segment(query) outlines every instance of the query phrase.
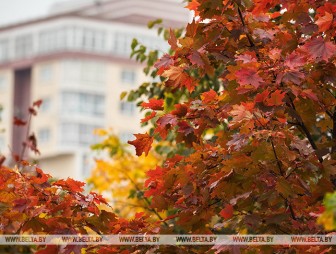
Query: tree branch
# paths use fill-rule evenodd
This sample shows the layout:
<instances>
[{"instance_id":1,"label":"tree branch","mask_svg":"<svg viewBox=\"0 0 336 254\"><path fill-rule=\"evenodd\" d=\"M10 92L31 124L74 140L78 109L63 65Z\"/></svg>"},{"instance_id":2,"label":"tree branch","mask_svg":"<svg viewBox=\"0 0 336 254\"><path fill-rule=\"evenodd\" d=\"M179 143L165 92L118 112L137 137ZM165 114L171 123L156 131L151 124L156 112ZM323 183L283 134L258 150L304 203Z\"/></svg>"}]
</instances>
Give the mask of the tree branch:
<instances>
[{"instance_id":1,"label":"tree branch","mask_svg":"<svg viewBox=\"0 0 336 254\"><path fill-rule=\"evenodd\" d=\"M271 143L274 155L276 159L277 163L277 165L279 169L281 176L285 178L285 176L279 159L278 158L272 138L270 138ZM297 220L294 210L290 201L282 195L280 193L280 196L284 199L285 203L285 206L289 208L290 213L293 220Z\"/></svg>"},{"instance_id":2,"label":"tree branch","mask_svg":"<svg viewBox=\"0 0 336 254\"><path fill-rule=\"evenodd\" d=\"M331 152L332 153L336 152L336 110L335 108L332 119L333 123L333 127L332 134L334 144L333 145Z\"/></svg>"},{"instance_id":3,"label":"tree branch","mask_svg":"<svg viewBox=\"0 0 336 254\"><path fill-rule=\"evenodd\" d=\"M296 124L299 128L298 128L307 138L309 142L314 150L316 154L320 163L324 162L323 161L323 158L319 155L316 152L318 149L318 148L313 138L308 129L304 123L301 116L299 114L296 110L294 103L292 99L288 94L287 96L288 98L290 103L289 104L291 108L295 113L296 117L298 121Z\"/></svg>"},{"instance_id":4,"label":"tree branch","mask_svg":"<svg viewBox=\"0 0 336 254\"><path fill-rule=\"evenodd\" d=\"M278 169L279 167L279 171L282 177L283 175L284 177L284 173L279 159L275 150L274 142L273 141L272 136L270 139L272 147L273 153L275 157L277 163Z\"/></svg>"},{"instance_id":5,"label":"tree branch","mask_svg":"<svg viewBox=\"0 0 336 254\"><path fill-rule=\"evenodd\" d=\"M148 207L148 210L154 213L165 225L165 226L169 227L169 226L163 219L159 213L154 209L150 207L151 203L147 197L143 197L144 200ZM130 181L136 189L137 191L141 191L137 184L126 172L122 172Z\"/></svg>"},{"instance_id":6,"label":"tree branch","mask_svg":"<svg viewBox=\"0 0 336 254\"><path fill-rule=\"evenodd\" d=\"M243 26L245 31L245 33L249 42L251 47L255 47L255 43L253 41L252 37L249 32L244 20L242 13L239 6L237 4L238 13Z\"/></svg>"}]
</instances>

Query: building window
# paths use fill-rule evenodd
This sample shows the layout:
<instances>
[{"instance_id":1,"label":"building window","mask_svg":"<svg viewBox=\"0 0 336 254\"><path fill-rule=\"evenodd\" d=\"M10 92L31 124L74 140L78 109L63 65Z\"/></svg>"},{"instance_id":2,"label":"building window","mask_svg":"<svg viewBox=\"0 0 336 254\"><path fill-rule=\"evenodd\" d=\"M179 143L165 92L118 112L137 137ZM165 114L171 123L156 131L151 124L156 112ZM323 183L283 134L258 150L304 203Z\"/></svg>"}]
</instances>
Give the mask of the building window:
<instances>
[{"instance_id":1,"label":"building window","mask_svg":"<svg viewBox=\"0 0 336 254\"><path fill-rule=\"evenodd\" d=\"M9 58L9 41L7 40L1 40L0 43L0 62L4 62L8 60Z\"/></svg>"},{"instance_id":2,"label":"building window","mask_svg":"<svg viewBox=\"0 0 336 254\"><path fill-rule=\"evenodd\" d=\"M51 136L51 132L49 128L43 128L38 131L38 142L43 143L48 143L50 140Z\"/></svg>"},{"instance_id":3,"label":"building window","mask_svg":"<svg viewBox=\"0 0 336 254\"><path fill-rule=\"evenodd\" d=\"M134 37L134 35L127 34L119 32L118 32L114 34L114 45L113 52L119 55L129 57L131 53L131 44Z\"/></svg>"},{"instance_id":4,"label":"building window","mask_svg":"<svg viewBox=\"0 0 336 254\"><path fill-rule=\"evenodd\" d=\"M91 170L91 163L90 163L91 161L89 156L85 154L82 157L82 169L83 177L86 178L90 176Z\"/></svg>"},{"instance_id":5,"label":"building window","mask_svg":"<svg viewBox=\"0 0 336 254\"><path fill-rule=\"evenodd\" d=\"M4 109L0 104L0 122L3 121L4 117ZM2 131L1 129L0 131Z\"/></svg>"},{"instance_id":6,"label":"building window","mask_svg":"<svg viewBox=\"0 0 336 254\"><path fill-rule=\"evenodd\" d=\"M0 153L3 153L6 148L6 143L5 138L2 134L0 137Z\"/></svg>"},{"instance_id":7,"label":"building window","mask_svg":"<svg viewBox=\"0 0 336 254\"><path fill-rule=\"evenodd\" d=\"M16 58L22 58L30 56L33 52L33 38L31 34L27 34L29 35L23 35L16 37L15 42L15 48Z\"/></svg>"},{"instance_id":8,"label":"building window","mask_svg":"<svg viewBox=\"0 0 336 254\"><path fill-rule=\"evenodd\" d=\"M88 61L72 60L65 60L63 64L64 81L73 83L82 84L90 86L104 85L106 82L106 67L103 63L97 62Z\"/></svg>"},{"instance_id":9,"label":"building window","mask_svg":"<svg viewBox=\"0 0 336 254\"><path fill-rule=\"evenodd\" d=\"M95 46L95 32L90 29L84 29L83 33L82 42L82 46L84 49L93 50Z\"/></svg>"},{"instance_id":10,"label":"building window","mask_svg":"<svg viewBox=\"0 0 336 254\"><path fill-rule=\"evenodd\" d=\"M100 117L104 116L105 110L105 99L104 95L91 94L82 92L63 92L62 95L62 108L63 112L72 113L78 113L82 115L84 115L96 117Z\"/></svg>"},{"instance_id":11,"label":"building window","mask_svg":"<svg viewBox=\"0 0 336 254\"><path fill-rule=\"evenodd\" d=\"M99 141L97 136L93 135L95 129L102 128L102 126L88 124L70 123L63 123L61 127L61 140L63 144L80 145L85 145L85 146L93 144L98 142Z\"/></svg>"},{"instance_id":12,"label":"building window","mask_svg":"<svg viewBox=\"0 0 336 254\"><path fill-rule=\"evenodd\" d=\"M39 72L40 81L45 81L43 82L51 81L52 79L52 66L50 65L44 65L46 66L41 66Z\"/></svg>"},{"instance_id":13,"label":"building window","mask_svg":"<svg viewBox=\"0 0 336 254\"><path fill-rule=\"evenodd\" d=\"M42 103L40 108L41 112L49 112L51 108L51 99L49 98L44 98L43 100L42 98Z\"/></svg>"},{"instance_id":14,"label":"building window","mask_svg":"<svg viewBox=\"0 0 336 254\"><path fill-rule=\"evenodd\" d=\"M134 85L136 80L136 74L134 70L123 70L121 73L121 79L122 83L128 84L130 85Z\"/></svg>"},{"instance_id":15,"label":"building window","mask_svg":"<svg viewBox=\"0 0 336 254\"><path fill-rule=\"evenodd\" d=\"M7 77L5 75L1 75L0 73L0 90L5 90L7 87Z\"/></svg>"},{"instance_id":16,"label":"building window","mask_svg":"<svg viewBox=\"0 0 336 254\"><path fill-rule=\"evenodd\" d=\"M135 107L134 103L122 101L119 104L119 110L121 114L131 116L135 114Z\"/></svg>"},{"instance_id":17,"label":"building window","mask_svg":"<svg viewBox=\"0 0 336 254\"><path fill-rule=\"evenodd\" d=\"M46 32L41 32L39 36L39 50L42 54L43 53L51 51L53 43L53 40L52 35L50 31L44 31Z\"/></svg>"}]
</instances>

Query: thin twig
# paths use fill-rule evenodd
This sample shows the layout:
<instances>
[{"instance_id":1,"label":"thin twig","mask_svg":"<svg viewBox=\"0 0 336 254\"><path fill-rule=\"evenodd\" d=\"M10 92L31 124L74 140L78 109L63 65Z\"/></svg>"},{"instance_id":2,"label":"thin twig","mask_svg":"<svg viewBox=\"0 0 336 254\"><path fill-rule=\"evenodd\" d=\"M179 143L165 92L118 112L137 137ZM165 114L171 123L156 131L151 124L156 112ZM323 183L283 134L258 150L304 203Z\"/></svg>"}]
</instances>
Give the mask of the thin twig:
<instances>
[{"instance_id":1,"label":"thin twig","mask_svg":"<svg viewBox=\"0 0 336 254\"><path fill-rule=\"evenodd\" d=\"M163 219L159 213L154 209L150 207L151 203L147 197L143 197L144 201L146 202L148 206L148 210L154 213L168 228L169 226ZM123 172L124 174L131 182L136 189L136 190L140 192L141 191L139 187L138 187L136 182L125 172Z\"/></svg>"},{"instance_id":2,"label":"thin twig","mask_svg":"<svg viewBox=\"0 0 336 254\"><path fill-rule=\"evenodd\" d=\"M298 119L296 120L298 120L297 124L299 127L298 129L305 134L308 140L312 147L315 151L315 153L318 149L318 148L313 138L308 129L304 123L301 116L299 114L296 109L293 101L291 97L290 96L286 96L289 98L290 105L292 109L293 110L294 110L296 115ZM323 161L323 159L320 155L316 154L320 163L324 162Z\"/></svg>"},{"instance_id":3,"label":"thin twig","mask_svg":"<svg viewBox=\"0 0 336 254\"><path fill-rule=\"evenodd\" d=\"M22 146L21 154L20 155L19 160L23 160L25 152L26 152L27 144L29 137L30 127L32 116L31 112L30 114L29 112L29 117L27 123L27 127L25 140Z\"/></svg>"},{"instance_id":4,"label":"thin twig","mask_svg":"<svg viewBox=\"0 0 336 254\"><path fill-rule=\"evenodd\" d=\"M255 43L253 41L252 37L248 31L248 29L246 25L241 11L239 6L237 4L238 13L243 26L245 31L246 35L251 47L255 47Z\"/></svg>"}]
</instances>

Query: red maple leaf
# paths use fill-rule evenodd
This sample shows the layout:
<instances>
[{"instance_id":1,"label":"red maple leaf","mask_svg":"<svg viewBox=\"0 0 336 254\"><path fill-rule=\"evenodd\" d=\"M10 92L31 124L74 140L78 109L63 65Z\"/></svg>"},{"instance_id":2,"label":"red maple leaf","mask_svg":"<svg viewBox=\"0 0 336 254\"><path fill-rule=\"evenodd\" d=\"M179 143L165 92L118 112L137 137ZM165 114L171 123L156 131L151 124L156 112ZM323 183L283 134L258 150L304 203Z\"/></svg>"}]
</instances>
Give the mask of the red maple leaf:
<instances>
[{"instance_id":1,"label":"red maple leaf","mask_svg":"<svg viewBox=\"0 0 336 254\"><path fill-rule=\"evenodd\" d=\"M279 106L284 104L284 102L283 100L286 94L286 93L279 90L276 90L276 91L272 93L270 98L266 99L266 105L271 106Z\"/></svg>"},{"instance_id":2,"label":"red maple leaf","mask_svg":"<svg viewBox=\"0 0 336 254\"><path fill-rule=\"evenodd\" d=\"M198 16L199 14L198 8L200 5L200 4L197 0L193 0L185 7L188 8L190 10L195 12L195 16Z\"/></svg>"},{"instance_id":3,"label":"red maple leaf","mask_svg":"<svg viewBox=\"0 0 336 254\"><path fill-rule=\"evenodd\" d=\"M166 127L168 125L175 126L177 123L177 119L175 115L171 114L167 114L163 116L158 119L157 124L162 127Z\"/></svg>"},{"instance_id":4,"label":"red maple leaf","mask_svg":"<svg viewBox=\"0 0 336 254\"><path fill-rule=\"evenodd\" d=\"M164 54L154 65L154 67L158 69L163 68L167 68L174 63L174 62L170 55L168 54Z\"/></svg>"},{"instance_id":5,"label":"red maple leaf","mask_svg":"<svg viewBox=\"0 0 336 254\"><path fill-rule=\"evenodd\" d=\"M162 99L157 99L153 98L148 101L150 102L143 102L141 105L143 108L155 110L163 110L163 106L164 100Z\"/></svg>"},{"instance_id":6,"label":"red maple leaf","mask_svg":"<svg viewBox=\"0 0 336 254\"><path fill-rule=\"evenodd\" d=\"M306 60L304 56L301 54L295 52L287 56L284 64L291 69L297 69L295 68L300 67L306 64Z\"/></svg>"},{"instance_id":7,"label":"red maple leaf","mask_svg":"<svg viewBox=\"0 0 336 254\"><path fill-rule=\"evenodd\" d=\"M239 61L243 61L243 63L246 63L257 62L256 56L254 52L250 52L248 51L244 53L244 54L236 56L236 60Z\"/></svg>"},{"instance_id":8,"label":"red maple leaf","mask_svg":"<svg viewBox=\"0 0 336 254\"><path fill-rule=\"evenodd\" d=\"M211 89L207 92L202 93L201 97L203 102L206 103L212 102L213 101L217 99L218 97L217 93L213 90Z\"/></svg>"},{"instance_id":9,"label":"red maple leaf","mask_svg":"<svg viewBox=\"0 0 336 254\"><path fill-rule=\"evenodd\" d=\"M230 219L233 215L233 206L231 204L227 204L220 212L219 214L225 219Z\"/></svg>"},{"instance_id":10,"label":"red maple leaf","mask_svg":"<svg viewBox=\"0 0 336 254\"><path fill-rule=\"evenodd\" d=\"M177 104L173 107L175 107L175 110L174 110L170 113L179 117L182 117L186 115L188 111L188 106L184 104Z\"/></svg>"},{"instance_id":11,"label":"red maple leaf","mask_svg":"<svg viewBox=\"0 0 336 254\"><path fill-rule=\"evenodd\" d=\"M320 32L324 32L329 29L333 22L333 15L331 13L327 12L325 12L324 16L323 16L318 19L317 19L315 23L318 25L319 29Z\"/></svg>"},{"instance_id":12,"label":"red maple leaf","mask_svg":"<svg viewBox=\"0 0 336 254\"><path fill-rule=\"evenodd\" d=\"M36 171L37 175L33 177L32 176L32 181L37 184L42 184L48 181L48 180L50 176L50 175L44 173L40 168L36 168Z\"/></svg>"},{"instance_id":13,"label":"red maple leaf","mask_svg":"<svg viewBox=\"0 0 336 254\"><path fill-rule=\"evenodd\" d=\"M143 123L147 122L156 116L156 112L154 111L153 110L150 114L145 117L146 118L141 119L141 123Z\"/></svg>"},{"instance_id":14,"label":"red maple leaf","mask_svg":"<svg viewBox=\"0 0 336 254\"><path fill-rule=\"evenodd\" d=\"M323 38L319 37L320 38L315 38L311 40L304 45L304 48L308 54L309 54L312 59L321 59L326 61L335 54L336 46L331 42L325 42Z\"/></svg>"},{"instance_id":15,"label":"red maple leaf","mask_svg":"<svg viewBox=\"0 0 336 254\"><path fill-rule=\"evenodd\" d=\"M133 141L128 141L128 143L134 146L135 146L137 156L141 156L143 152L147 156L150 150L154 139L148 133L142 134L138 133L140 134L135 134L133 135L137 138Z\"/></svg>"},{"instance_id":16,"label":"red maple leaf","mask_svg":"<svg viewBox=\"0 0 336 254\"><path fill-rule=\"evenodd\" d=\"M190 93L193 91L194 91L196 85L194 81L191 77L187 76L185 76L185 78L182 83L182 85L186 87Z\"/></svg>"},{"instance_id":17,"label":"red maple leaf","mask_svg":"<svg viewBox=\"0 0 336 254\"><path fill-rule=\"evenodd\" d=\"M301 83L304 78L304 74L302 72L293 70L289 70L284 72L278 75L276 80L279 85L281 82L285 82L286 83L291 82L298 85Z\"/></svg>"},{"instance_id":18,"label":"red maple leaf","mask_svg":"<svg viewBox=\"0 0 336 254\"><path fill-rule=\"evenodd\" d=\"M14 117L13 122L13 124L19 126L23 126L27 124L27 122L22 120L22 119L17 118L19 117Z\"/></svg>"},{"instance_id":19,"label":"red maple leaf","mask_svg":"<svg viewBox=\"0 0 336 254\"><path fill-rule=\"evenodd\" d=\"M176 85L177 86L183 81L186 77L185 78L184 68L177 66L171 66L170 68L163 73L163 76L168 78L173 81Z\"/></svg>"},{"instance_id":20,"label":"red maple leaf","mask_svg":"<svg viewBox=\"0 0 336 254\"><path fill-rule=\"evenodd\" d=\"M170 30L170 36L168 40L169 45L170 45L172 50L176 50L178 47L177 43L177 39L173 30L171 28Z\"/></svg>"},{"instance_id":21,"label":"red maple leaf","mask_svg":"<svg viewBox=\"0 0 336 254\"><path fill-rule=\"evenodd\" d=\"M181 87L185 87L187 88L189 92L191 92L195 89L195 85L196 85L193 79L189 76L188 76L186 72L183 71L186 70L182 67L178 66L172 66L162 74L162 76L167 78L170 80L166 81L166 85L169 86L169 85L175 88Z\"/></svg>"},{"instance_id":22,"label":"red maple leaf","mask_svg":"<svg viewBox=\"0 0 336 254\"><path fill-rule=\"evenodd\" d=\"M256 88L258 88L264 81L258 74L256 70L248 68L243 68L239 70L234 74L237 76L239 84L242 85L251 85Z\"/></svg>"},{"instance_id":23,"label":"red maple leaf","mask_svg":"<svg viewBox=\"0 0 336 254\"><path fill-rule=\"evenodd\" d=\"M35 106L39 108L41 105L43 101L42 100L38 100L34 102L33 103L33 107L35 107Z\"/></svg>"},{"instance_id":24,"label":"red maple leaf","mask_svg":"<svg viewBox=\"0 0 336 254\"><path fill-rule=\"evenodd\" d=\"M260 103L265 101L265 99L267 99L270 93L268 90L264 90L263 92L256 95L255 100L256 103Z\"/></svg>"},{"instance_id":25,"label":"red maple leaf","mask_svg":"<svg viewBox=\"0 0 336 254\"><path fill-rule=\"evenodd\" d=\"M65 180L60 180L54 183L54 185L58 186L62 186L64 188L69 190L73 192L81 192L83 191L83 187L85 184L85 183L71 179L72 178L68 178Z\"/></svg>"},{"instance_id":26,"label":"red maple leaf","mask_svg":"<svg viewBox=\"0 0 336 254\"><path fill-rule=\"evenodd\" d=\"M191 54L190 54L188 58L193 65L198 65L196 66L203 67L205 65L203 60L202 57L201 53L197 52L199 51L193 50Z\"/></svg>"}]
</instances>

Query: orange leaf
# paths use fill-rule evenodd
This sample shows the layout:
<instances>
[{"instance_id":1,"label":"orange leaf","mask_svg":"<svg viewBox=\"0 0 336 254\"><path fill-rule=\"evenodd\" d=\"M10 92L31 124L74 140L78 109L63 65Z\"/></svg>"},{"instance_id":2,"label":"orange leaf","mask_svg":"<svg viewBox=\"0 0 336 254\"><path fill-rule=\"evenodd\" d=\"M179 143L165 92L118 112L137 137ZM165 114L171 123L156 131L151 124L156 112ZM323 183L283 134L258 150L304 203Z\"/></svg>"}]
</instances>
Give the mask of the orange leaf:
<instances>
[{"instance_id":1,"label":"orange leaf","mask_svg":"<svg viewBox=\"0 0 336 254\"><path fill-rule=\"evenodd\" d=\"M168 40L169 45L170 45L172 50L176 50L178 47L177 43L177 39L175 35L173 30L171 28L170 31L170 36Z\"/></svg>"},{"instance_id":2,"label":"orange leaf","mask_svg":"<svg viewBox=\"0 0 336 254\"><path fill-rule=\"evenodd\" d=\"M195 12L195 16L198 16L199 14L198 8L200 5L200 4L197 0L193 0L185 7L188 9Z\"/></svg>"},{"instance_id":3,"label":"orange leaf","mask_svg":"<svg viewBox=\"0 0 336 254\"><path fill-rule=\"evenodd\" d=\"M201 97L203 101L203 102L208 103L217 99L218 97L217 93L213 90L211 88L210 91L202 93Z\"/></svg>"},{"instance_id":4,"label":"orange leaf","mask_svg":"<svg viewBox=\"0 0 336 254\"><path fill-rule=\"evenodd\" d=\"M219 214L225 219L230 219L233 215L233 206L231 204L227 204L220 212Z\"/></svg>"},{"instance_id":5,"label":"orange leaf","mask_svg":"<svg viewBox=\"0 0 336 254\"><path fill-rule=\"evenodd\" d=\"M267 99L266 100L266 105L271 106L279 106L284 104L284 102L283 100L286 94L285 92L281 92L280 90L277 90L271 94L271 98Z\"/></svg>"},{"instance_id":6,"label":"orange leaf","mask_svg":"<svg viewBox=\"0 0 336 254\"><path fill-rule=\"evenodd\" d=\"M267 90L265 90L261 93L257 94L255 98L255 102L258 103L264 102L266 98L268 98L270 92Z\"/></svg>"},{"instance_id":7,"label":"orange leaf","mask_svg":"<svg viewBox=\"0 0 336 254\"><path fill-rule=\"evenodd\" d=\"M331 13L325 12L325 15L319 18L316 22L316 24L317 24L319 28L319 32L324 32L329 29L332 24L333 20L333 15Z\"/></svg>"},{"instance_id":8,"label":"orange leaf","mask_svg":"<svg viewBox=\"0 0 336 254\"><path fill-rule=\"evenodd\" d=\"M32 181L37 184L42 184L48 181L48 180L50 176L50 175L44 173L40 168L36 168L37 176L33 177L32 176Z\"/></svg>"},{"instance_id":9,"label":"orange leaf","mask_svg":"<svg viewBox=\"0 0 336 254\"><path fill-rule=\"evenodd\" d=\"M141 156L143 152L147 156L152 144L154 139L148 133L142 134L138 133L140 134L134 134L134 135L136 138L136 140L132 141L128 141L128 143L134 146L135 146L137 156Z\"/></svg>"},{"instance_id":10,"label":"orange leaf","mask_svg":"<svg viewBox=\"0 0 336 254\"><path fill-rule=\"evenodd\" d=\"M164 103L163 99L159 99L159 100L153 98L148 101L150 102L144 102L140 105L143 107L148 109L157 110L163 110L163 103Z\"/></svg>"},{"instance_id":11,"label":"orange leaf","mask_svg":"<svg viewBox=\"0 0 336 254\"><path fill-rule=\"evenodd\" d=\"M83 190L83 188L82 188L85 184L85 183L71 179L72 178L68 178L65 180L60 180L54 183L54 185L61 186L71 191L76 192L82 192Z\"/></svg>"},{"instance_id":12,"label":"orange leaf","mask_svg":"<svg viewBox=\"0 0 336 254\"><path fill-rule=\"evenodd\" d=\"M141 123L143 123L147 122L156 116L156 112L154 111L152 111L151 114L147 115L145 118L141 119Z\"/></svg>"}]
</instances>

